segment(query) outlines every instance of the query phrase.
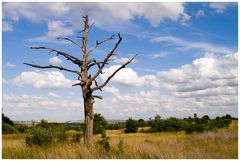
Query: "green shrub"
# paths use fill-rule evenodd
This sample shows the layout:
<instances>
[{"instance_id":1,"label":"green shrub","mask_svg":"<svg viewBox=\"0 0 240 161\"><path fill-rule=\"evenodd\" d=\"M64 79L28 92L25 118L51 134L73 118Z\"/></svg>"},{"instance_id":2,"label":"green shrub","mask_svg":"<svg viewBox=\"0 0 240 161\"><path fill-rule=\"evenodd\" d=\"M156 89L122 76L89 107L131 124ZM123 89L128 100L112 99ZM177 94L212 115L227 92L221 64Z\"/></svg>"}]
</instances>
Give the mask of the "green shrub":
<instances>
[{"instance_id":1,"label":"green shrub","mask_svg":"<svg viewBox=\"0 0 240 161\"><path fill-rule=\"evenodd\" d=\"M28 127L23 125L16 125L16 127L18 130L18 132L23 133L27 132Z\"/></svg>"},{"instance_id":2,"label":"green shrub","mask_svg":"<svg viewBox=\"0 0 240 161\"><path fill-rule=\"evenodd\" d=\"M129 118L126 122L126 126L125 133L136 133L138 129L138 125L137 121L132 119L133 118Z\"/></svg>"},{"instance_id":3,"label":"green shrub","mask_svg":"<svg viewBox=\"0 0 240 161\"><path fill-rule=\"evenodd\" d=\"M25 138L25 141L27 145L35 145L42 146L47 145L53 142L54 140L54 135L51 129L47 129L42 127L34 127L29 130L28 130L27 134Z\"/></svg>"},{"instance_id":4,"label":"green shrub","mask_svg":"<svg viewBox=\"0 0 240 161\"><path fill-rule=\"evenodd\" d=\"M195 130L195 129L194 125L188 125L185 129L186 134L190 134L194 132Z\"/></svg>"},{"instance_id":5,"label":"green shrub","mask_svg":"<svg viewBox=\"0 0 240 161\"><path fill-rule=\"evenodd\" d=\"M100 144L101 148L102 149L106 152L108 153L110 150L111 149L109 141L110 141L110 137L106 136L106 134L102 134L102 135L101 139L97 142L99 146Z\"/></svg>"},{"instance_id":6,"label":"green shrub","mask_svg":"<svg viewBox=\"0 0 240 161\"><path fill-rule=\"evenodd\" d=\"M82 135L78 133L77 133L73 135L72 142L75 143L80 143L80 142Z\"/></svg>"},{"instance_id":7,"label":"green shrub","mask_svg":"<svg viewBox=\"0 0 240 161\"><path fill-rule=\"evenodd\" d=\"M10 134L18 132L18 130L13 126L9 124L5 123L3 123L2 126L2 133L5 134Z\"/></svg>"},{"instance_id":8,"label":"green shrub","mask_svg":"<svg viewBox=\"0 0 240 161\"><path fill-rule=\"evenodd\" d=\"M2 133L5 134L9 134L18 132L18 130L14 125L13 121L8 118L8 117L3 114L2 115Z\"/></svg>"},{"instance_id":9,"label":"green shrub","mask_svg":"<svg viewBox=\"0 0 240 161\"><path fill-rule=\"evenodd\" d=\"M2 123L8 124L12 126L14 126L14 125L13 121L8 118L8 117L3 114L2 115Z\"/></svg>"},{"instance_id":10,"label":"green shrub","mask_svg":"<svg viewBox=\"0 0 240 161\"><path fill-rule=\"evenodd\" d=\"M27 145L33 145L44 146L54 142L59 142L61 143L66 141L67 139L67 134L66 134L64 126L61 124L51 123L50 125L47 121L43 121L42 119L41 123L28 129L27 134L25 138L25 141Z\"/></svg>"},{"instance_id":11,"label":"green shrub","mask_svg":"<svg viewBox=\"0 0 240 161\"><path fill-rule=\"evenodd\" d=\"M54 141L57 142L63 143L64 142L67 140L67 136L65 131L58 131L53 133L54 135Z\"/></svg>"},{"instance_id":12,"label":"green shrub","mask_svg":"<svg viewBox=\"0 0 240 161\"><path fill-rule=\"evenodd\" d=\"M110 130L115 130L124 129L125 127L125 123L123 122L118 122L116 123L110 123L112 124L109 123L106 128Z\"/></svg>"},{"instance_id":13,"label":"green shrub","mask_svg":"<svg viewBox=\"0 0 240 161\"><path fill-rule=\"evenodd\" d=\"M107 124L108 124L104 117L102 116L100 115L102 114L94 114L94 118L93 133L96 134L104 134L106 130Z\"/></svg>"}]
</instances>

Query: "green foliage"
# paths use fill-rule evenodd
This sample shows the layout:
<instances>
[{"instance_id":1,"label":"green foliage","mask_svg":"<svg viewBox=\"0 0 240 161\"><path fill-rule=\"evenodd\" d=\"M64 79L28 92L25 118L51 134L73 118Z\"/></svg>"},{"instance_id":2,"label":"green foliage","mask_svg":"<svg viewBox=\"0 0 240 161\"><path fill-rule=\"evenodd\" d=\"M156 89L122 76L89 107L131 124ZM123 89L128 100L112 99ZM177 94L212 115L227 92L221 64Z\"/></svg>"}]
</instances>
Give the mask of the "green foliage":
<instances>
[{"instance_id":1,"label":"green foliage","mask_svg":"<svg viewBox=\"0 0 240 161\"><path fill-rule=\"evenodd\" d=\"M125 127L125 122L119 122L115 123L110 123L112 124L109 123L106 128L110 130L115 130L124 129Z\"/></svg>"},{"instance_id":2,"label":"green foliage","mask_svg":"<svg viewBox=\"0 0 240 161\"><path fill-rule=\"evenodd\" d=\"M75 126L77 125L73 126L75 125L64 125L66 131L71 130L80 131L78 132L83 132L84 126L83 122L82 124Z\"/></svg>"},{"instance_id":3,"label":"green foliage","mask_svg":"<svg viewBox=\"0 0 240 161\"><path fill-rule=\"evenodd\" d=\"M152 118L149 122L151 127L149 130L149 132L159 132L170 131L168 132L175 131L186 131L187 135L188 134L195 132L202 132L215 129L217 128L228 127L231 122L232 118L230 115L228 115L220 117L216 117L216 119L213 119L211 120L208 115L206 115L201 118L194 118L194 119L190 117L189 118L179 119L172 117L165 120L161 119L162 118L158 115L157 114L153 121Z\"/></svg>"},{"instance_id":4,"label":"green foliage","mask_svg":"<svg viewBox=\"0 0 240 161\"><path fill-rule=\"evenodd\" d=\"M106 128L108 124L104 117L102 116L100 115L102 114L94 114L94 120L93 133L96 134L104 134L106 130Z\"/></svg>"},{"instance_id":5,"label":"green foliage","mask_svg":"<svg viewBox=\"0 0 240 161\"><path fill-rule=\"evenodd\" d=\"M28 127L23 125L16 125L15 127L17 128L19 133L23 133L27 132Z\"/></svg>"},{"instance_id":6,"label":"green foliage","mask_svg":"<svg viewBox=\"0 0 240 161\"><path fill-rule=\"evenodd\" d=\"M126 126L125 133L136 133L138 128L138 124L136 120L134 120L131 118L129 118L126 122Z\"/></svg>"},{"instance_id":7,"label":"green foliage","mask_svg":"<svg viewBox=\"0 0 240 161\"><path fill-rule=\"evenodd\" d=\"M2 133L5 134L17 133L18 131L18 130L15 126L12 120L11 120L6 116L3 114L2 115Z\"/></svg>"},{"instance_id":8,"label":"green foliage","mask_svg":"<svg viewBox=\"0 0 240 161\"><path fill-rule=\"evenodd\" d=\"M77 133L73 136L72 141L74 143L80 143L80 142L82 135L78 133Z\"/></svg>"},{"instance_id":9,"label":"green foliage","mask_svg":"<svg viewBox=\"0 0 240 161\"><path fill-rule=\"evenodd\" d=\"M194 132L195 131L195 127L194 124L188 124L185 128L185 130L186 134L190 134Z\"/></svg>"},{"instance_id":10,"label":"green foliage","mask_svg":"<svg viewBox=\"0 0 240 161\"><path fill-rule=\"evenodd\" d=\"M2 126L2 133L5 134L10 134L18 132L17 131L17 129L13 126L9 124L5 123L3 123Z\"/></svg>"},{"instance_id":11,"label":"green foliage","mask_svg":"<svg viewBox=\"0 0 240 161\"><path fill-rule=\"evenodd\" d=\"M106 152L108 153L110 150L111 149L109 141L110 141L110 137L106 136L106 134L102 134L102 135L101 139L97 142L99 146L100 144L101 148L102 149Z\"/></svg>"},{"instance_id":12,"label":"green foliage","mask_svg":"<svg viewBox=\"0 0 240 161\"><path fill-rule=\"evenodd\" d=\"M138 122L138 127L146 127L147 125L147 121L146 123L143 119L139 119Z\"/></svg>"},{"instance_id":13,"label":"green foliage","mask_svg":"<svg viewBox=\"0 0 240 161\"><path fill-rule=\"evenodd\" d=\"M209 121L210 119L208 115L204 115L202 118L202 120L204 120Z\"/></svg>"},{"instance_id":14,"label":"green foliage","mask_svg":"<svg viewBox=\"0 0 240 161\"><path fill-rule=\"evenodd\" d=\"M54 135L52 130L51 129L47 129L42 127L34 127L30 129L27 133L26 138L25 136L25 141L27 145L35 145L42 146L47 145L53 142L54 138Z\"/></svg>"},{"instance_id":15,"label":"green foliage","mask_svg":"<svg viewBox=\"0 0 240 161\"><path fill-rule=\"evenodd\" d=\"M54 142L64 142L67 140L67 136L63 125L61 124L52 123L48 123L47 121L42 120L41 123L28 129L27 134L25 138L25 141L27 145L33 145L44 146Z\"/></svg>"},{"instance_id":16,"label":"green foliage","mask_svg":"<svg viewBox=\"0 0 240 161\"><path fill-rule=\"evenodd\" d=\"M2 115L2 123L8 124L12 126L14 126L14 125L13 121L8 118L8 117L3 114Z\"/></svg>"}]
</instances>

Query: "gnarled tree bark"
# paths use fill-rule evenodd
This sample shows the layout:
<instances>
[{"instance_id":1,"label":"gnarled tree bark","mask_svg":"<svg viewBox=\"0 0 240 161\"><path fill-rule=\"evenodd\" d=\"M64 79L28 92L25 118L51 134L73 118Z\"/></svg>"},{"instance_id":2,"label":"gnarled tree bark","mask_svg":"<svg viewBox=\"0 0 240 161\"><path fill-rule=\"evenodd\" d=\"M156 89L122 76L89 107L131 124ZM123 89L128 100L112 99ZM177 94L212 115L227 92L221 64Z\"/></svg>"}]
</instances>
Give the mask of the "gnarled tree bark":
<instances>
[{"instance_id":1,"label":"gnarled tree bark","mask_svg":"<svg viewBox=\"0 0 240 161\"><path fill-rule=\"evenodd\" d=\"M36 68L48 69L50 68L57 69L77 74L79 82L71 86L81 86L82 93L84 104L85 127L84 130L84 142L87 148L92 148L93 144L93 125L94 113L93 109L94 99L95 98L103 99L101 96L96 96L92 93L97 90L102 90L115 75L119 71L127 65L132 62L132 60L138 55L136 55L130 59L121 66L106 79L102 84L98 85L96 78L101 74L103 74L102 70L111 60L111 58L116 50L121 42L122 38L120 34L118 34L118 40L113 48L107 55L105 59L101 61L97 61L94 59L89 59L89 55L100 45L108 41L113 40L114 35L104 40L100 41L96 41L96 44L87 52L87 47L89 27L89 23L88 16L84 16L84 29L79 33L83 32L83 36L79 37L83 40L81 45L69 38L65 38L59 37L57 39L69 41L74 44L81 48L82 52L82 60L72 55L62 51L55 49L47 47L31 47L31 49L44 49L49 50L49 54L53 53L55 52L57 56L62 56L69 60L80 68L79 70L74 70L70 69L60 66L52 65L48 65L44 66L35 64L25 63L23 64ZM89 69L95 66L99 69L93 75L93 76L89 73Z\"/></svg>"}]
</instances>

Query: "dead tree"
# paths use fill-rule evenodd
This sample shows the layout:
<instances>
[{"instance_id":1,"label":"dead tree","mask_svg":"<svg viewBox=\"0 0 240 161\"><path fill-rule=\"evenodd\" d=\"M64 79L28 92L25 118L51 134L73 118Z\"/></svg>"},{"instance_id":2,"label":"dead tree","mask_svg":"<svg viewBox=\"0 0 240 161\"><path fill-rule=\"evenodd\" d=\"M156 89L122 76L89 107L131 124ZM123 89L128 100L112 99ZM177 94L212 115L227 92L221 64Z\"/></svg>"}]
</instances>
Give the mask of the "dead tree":
<instances>
[{"instance_id":1,"label":"dead tree","mask_svg":"<svg viewBox=\"0 0 240 161\"><path fill-rule=\"evenodd\" d=\"M31 47L31 49L44 49L49 51L49 54L54 53L58 56L62 56L73 63L77 66L79 70L74 70L70 69L60 66L52 65L48 65L44 66L35 64L25 63L23 64L36 68L41 68L45 69L51 68L69 72L77 74L78 79L78 83L71 85L74 86L79 86L81 87L84 104L85 125L84 134L84 142L87 147L91 148L93 144L93 121L94 113L93 109L94 99L95 98L103 99L101 96L94 95L94 92L98 90L102 90L115 75L119 71L127 65L132 62L132 61L137 55L134 56L122 65L115 71L100 85L97 81L97 77L101 74L103 74L103 70L105 66L110 62L113 55L116 55L115 52L119 45L122 40L121 36L118 32L118 40L115 45L106 56L104 60L100 61L97 61L93 58L89 60L89 55L100 45L104 43L113 39L115 35L113 35L106 39L101 41L96 41L95 45L89 50L87 50L88 37L89 27L90 29L89 23L88 16L84 16L84 29L79 33L84 34L80 38L82 39L81 44L79 44L73 40L69 38L63 37L59 37L58 39L66 40L77 46L81 48L81 52L82 58L78 58L72 55L62 51L55 49L47 47L42 46L36 47ZM89 70L94 67L98 68L94 74L89 74Z\"/></svg>"}]
</instances>

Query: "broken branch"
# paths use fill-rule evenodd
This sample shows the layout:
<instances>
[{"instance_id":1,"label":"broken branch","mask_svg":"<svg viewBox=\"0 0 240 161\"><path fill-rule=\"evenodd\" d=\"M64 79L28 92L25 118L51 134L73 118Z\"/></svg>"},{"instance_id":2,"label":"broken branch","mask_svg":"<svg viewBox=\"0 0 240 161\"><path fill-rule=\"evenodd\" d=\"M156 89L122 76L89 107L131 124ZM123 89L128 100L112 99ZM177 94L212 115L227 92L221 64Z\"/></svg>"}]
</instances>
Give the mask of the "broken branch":
<instances>
[{"instance_id":1,"label":"broken branch","mask_svg":"<svg viewBox=\"0 0 240 161\"><path fill-rule=\"evenodd\" d=\"M52 52L56 52L58 57L59 54L63 56L68 60L72 61L73 63L78 65L81 66L82 66L82 62L83 64L82 60L79 59L71 55L64 52L60 51L56 49L46 47L41 46L37 47L31 47L31 49L45 49L50 50L49 54Z\"/></svg>"},{"instance_id":2,"label":"broken branch","mask_svg":"<svg viewBox=\"0 0 240 161\"><path fill-rule=\"evenodd\" d=\"M104 98L101 96L93 95L94 98L97 98L102 100Z\"/></svg>"},{"instance_id":3,"label":"broken branch","mask_svg":"<svg viewBox=\"0 0 240 161\"><path fill-rule=\"evenodd\" d=\"M83 47L77 43L69 38L63 37L59 37L56 39L60 39L69 41L74 44L81 48Z\"/></svg>"},{"instance_id":4,"label":"broken branch","mask_svg":"<svg viewBox=\"0 0 240 161\"><path fill-rule=\"evenodd\" d=\"M97 90L103 88L114 76L117 72L124 68L125 68L125 66L132 62L132 61L137 55L137 54L129 60L121 66L113 73L109 76L105 82L100 86L93 88L93 90Z\"/></svg>"},{"instance_id":5,"label":"broken branch","mask_svg":"<svg viewBox=\"0 0 240 161\"><path fill-rule=\"evenodd\" d=\"M80 74L80 72L73 70L69 69L59 66L52 65L44 66L33 64L27 63L23 63L23 64L36 68L44 68L42 69L47 68L53 68L66 71L78 74L79 76Z\"/></svg>"},{"instance_id":6,"label":"broken branch","mask_svg":"<svg viewBox=\"0 0 240 161\"><path fill-rule=\"evenodd\" d=\"M119 39L117 43L116 43L114 47L107 56L101 65L100 67L99 65L99 69L96 73L91 79L90 82L91 82L96 79L99 74L102 73L102 70L107 62L108 62L111 57L112 56L113 56L115 51L118 47L118 46L122 40L122 38L120 34L118 32L118 37Z\"/></svg>"},{"instance_id":7,"label":"broken branch","mask_svg":"<svg viewBox=\"0 0 240 161\"><path fill-rule=\"evenodd\" d=\"M115 35L112 35L112 36L104 40L99 42L97 40L95 46L91 49L90 50L87 54L88 55L93 51L101 44L107 41L112 40Z\"/></svg>"}]
</instances>

